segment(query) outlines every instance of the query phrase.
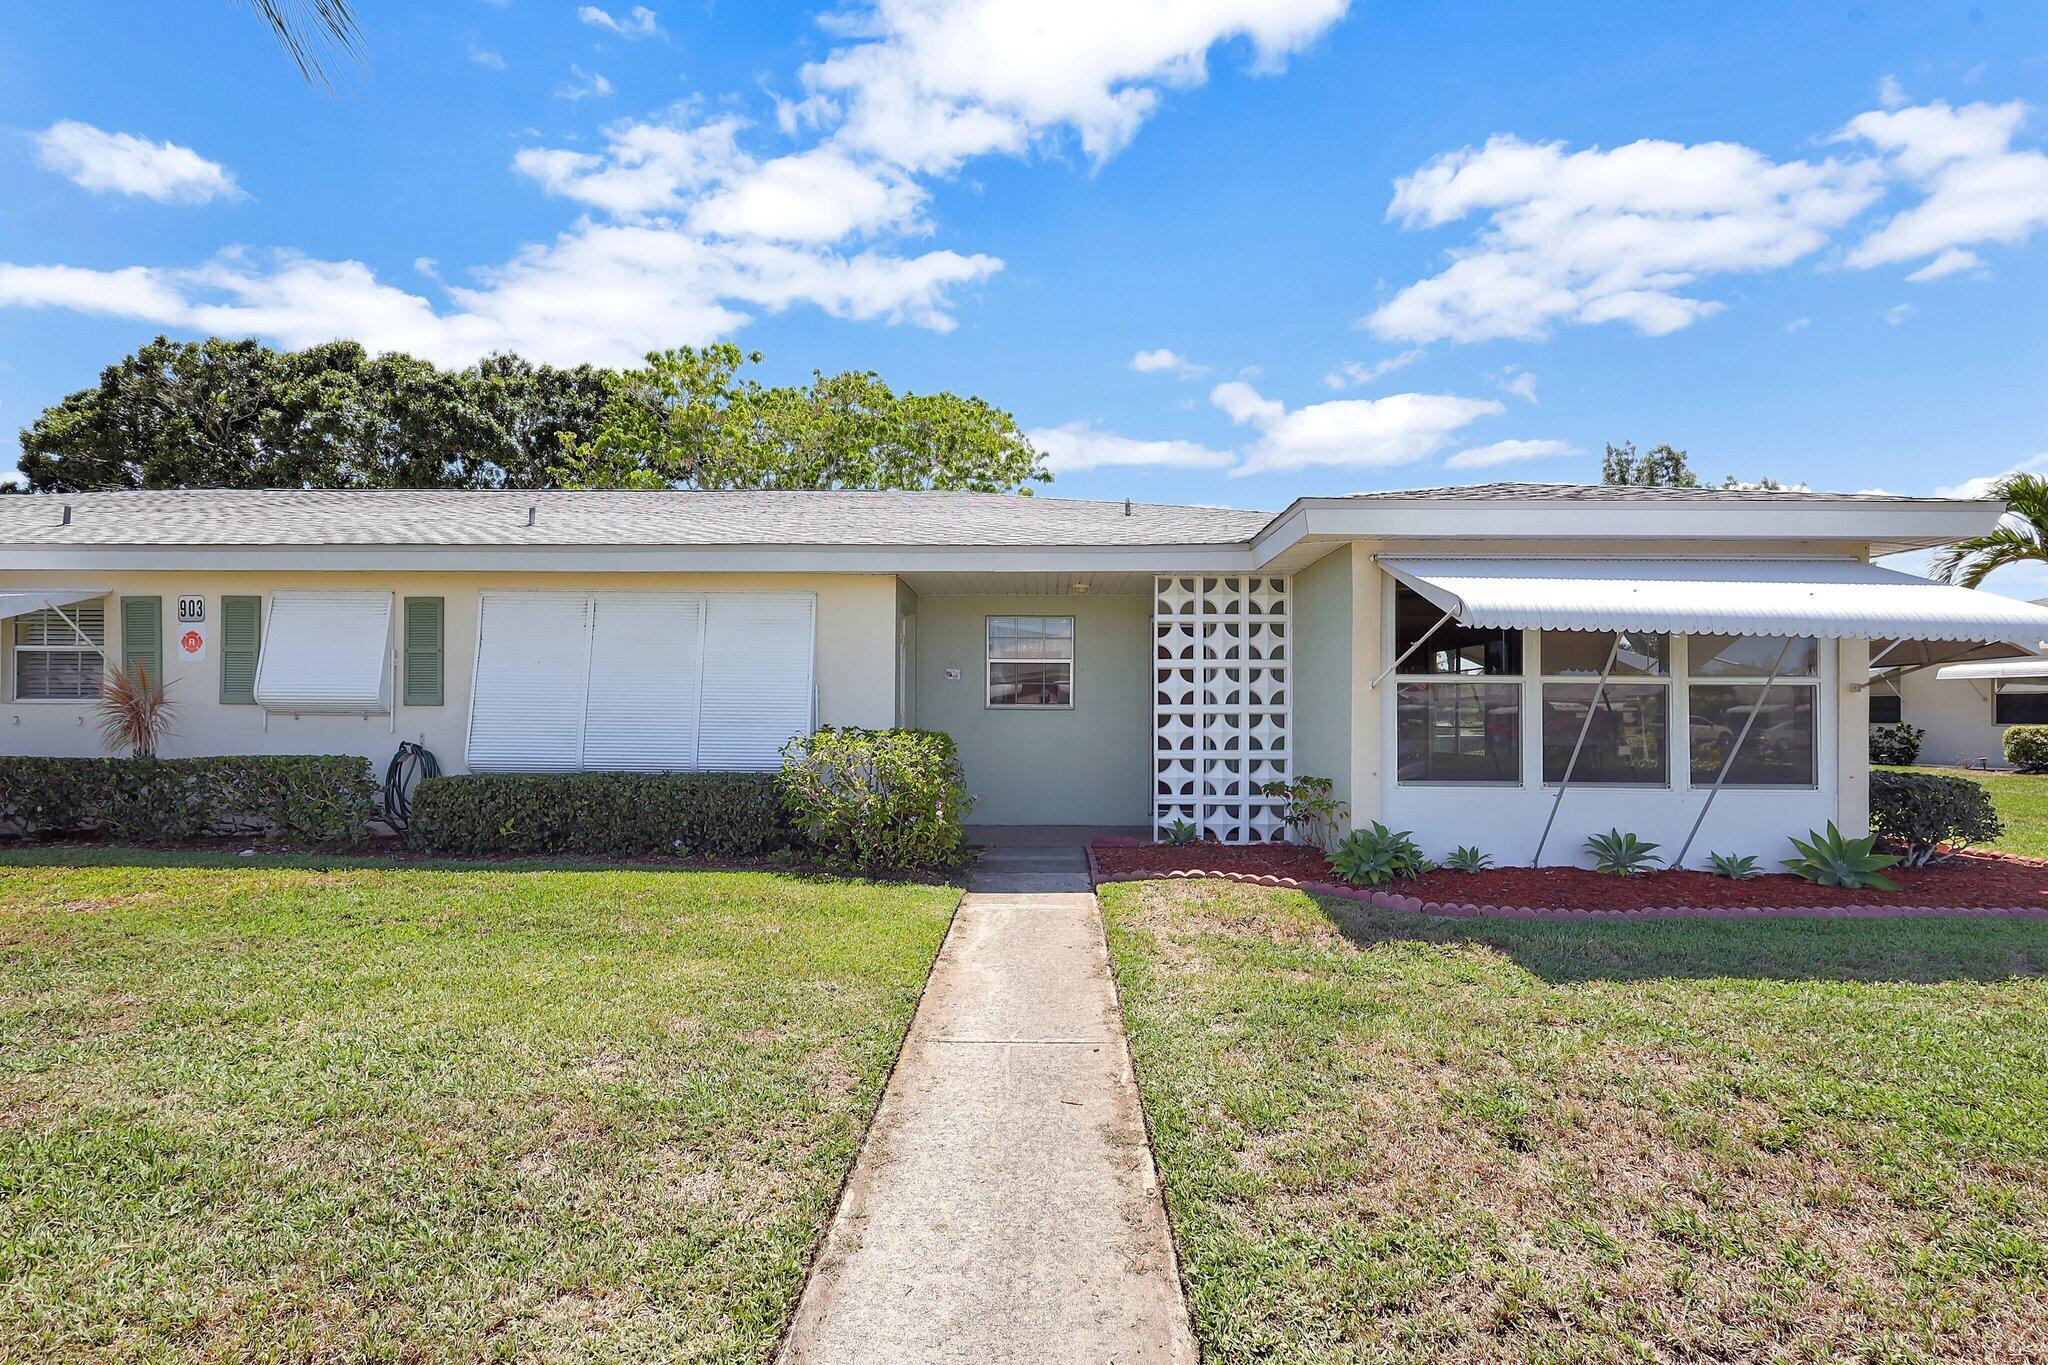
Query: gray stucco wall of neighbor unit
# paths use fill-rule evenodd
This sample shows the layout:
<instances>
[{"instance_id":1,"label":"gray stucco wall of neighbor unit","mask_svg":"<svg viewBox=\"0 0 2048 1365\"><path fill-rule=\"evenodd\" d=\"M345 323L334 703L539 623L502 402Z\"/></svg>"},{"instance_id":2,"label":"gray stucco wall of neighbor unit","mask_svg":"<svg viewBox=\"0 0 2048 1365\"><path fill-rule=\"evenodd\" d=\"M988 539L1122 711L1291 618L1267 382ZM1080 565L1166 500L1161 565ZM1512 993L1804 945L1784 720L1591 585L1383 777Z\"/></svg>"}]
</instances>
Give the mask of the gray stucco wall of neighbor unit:
<instances>
[{"instance_id":1,"label":"gray stucco wall of neighbor unit","mask_svg":"<svg viewBox=\"0 0 2048 1365\"><path fill-rule=\"evenodd\" d=\"M1296 776L1326 777L1333 782L1333 795L1348 804L1352 801L1352 676L1354 664L1353 617L1353 547L1346 545L1323 556L1293 577L1291 654L1293 662L1290 678L1292 771Z\"/></svg>"},{"instance_id":2,"label":"gray stucco wall of neighbor unit","mask_svg":"<svg viewBox=\"0 0 2048 1365\"><path fill-rule=\"evenodd\" d=\"M1145 596L922 596L917 599L915 709L918 726L950 732L959 746L970 792L978 800L970 824L1046 824L1145 825L1150 819L1150 599ZM1075 677L1072 708L987 706L986 618L1011 615L1075 617Z\"/></svg>"}]
</instances>

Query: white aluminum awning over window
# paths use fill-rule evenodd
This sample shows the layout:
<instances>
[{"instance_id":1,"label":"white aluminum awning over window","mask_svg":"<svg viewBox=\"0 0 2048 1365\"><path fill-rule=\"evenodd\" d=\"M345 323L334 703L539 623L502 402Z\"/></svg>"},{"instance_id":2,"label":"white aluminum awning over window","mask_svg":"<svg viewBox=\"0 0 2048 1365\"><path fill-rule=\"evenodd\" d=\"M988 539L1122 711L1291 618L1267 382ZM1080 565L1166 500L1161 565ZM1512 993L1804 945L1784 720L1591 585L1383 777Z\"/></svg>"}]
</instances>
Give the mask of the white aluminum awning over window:
<instances>
[{"instance_id":1,"label":"white aluminum awning over window","mask_svg":"<svg viewBox=\"0 0 2048 1365\"><path fill-rule=\"evenodd\" d=\"M346 590L278 590L271 593L254 686L255 701L268 712L326 714L392 714L393 704L393 595L388 592Z\"/></svg>"},{"instance_id":2,"label":"white aluminum awning over window","mask_svg":"<svg viewBox=\"0 0 2048 1365\"><path fill-rule=\"evenodd\" d=\"M2048 679L2048 660L2004 660L2006 661L1957 664L1941 667L1936 674L1938 680L2031 680Z\"/></svg>"},{"instance_id":3,"label":"white aluminum awning over window","mask_svg":"<svg viewBox=\"0 0 2048 1365\"><path fill-rule=\"evenodd\" d=\"M1848 560L1615 558L1601 559L1380 557L1380 566L1463 625L1487 628L1828 637L1872 640L1874 655L1889 653L1882 666L1921 665L1963 658L2031 657L2048 650L2048 608L1982 591L1941 584L1890 569Z\"/></svg>"},{"instance_id":4,"label":"white aluminum awning over window","mask_svg":"<svg viewBox=\"0 0 2048 1365\"><path fill-rule=\"evenodd\" d=\"M46 608L62 608L84 601L107 596L109 589L69 589L48 588L15 590L0 592L0 619L22 616Z\"/></svg>"}]
</instances>

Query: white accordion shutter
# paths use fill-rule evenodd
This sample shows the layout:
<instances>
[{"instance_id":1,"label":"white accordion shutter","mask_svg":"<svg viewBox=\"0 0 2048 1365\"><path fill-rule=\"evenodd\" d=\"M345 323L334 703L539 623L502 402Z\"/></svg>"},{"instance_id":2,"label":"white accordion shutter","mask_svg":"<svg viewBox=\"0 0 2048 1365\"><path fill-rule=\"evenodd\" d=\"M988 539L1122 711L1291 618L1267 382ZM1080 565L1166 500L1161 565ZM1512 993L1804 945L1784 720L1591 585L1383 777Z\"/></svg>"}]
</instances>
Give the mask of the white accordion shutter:
<instances>
[{"instance_id":1,"label":"white accordion shutter","mask_svg":"<svg viewBox=\"0 0 2048 1365\"><path fill-rule=\"evenodd\" d=\"M596 595L582 763L587 770L682 771L698 768L698 689L704 598L696 593L612 593Z\"/></svg>"},{"instance_id":2,"label":"white accordion shutter","mask_svg":"<svg viewBox=\"0 0 2048 1365\"><path fill-rule=\"evenodd\" d=\"M782 748L794 736L809 733L812 728L813 651L816 601L810 594L706 593L706 617L698 766L703 770L764 771L780 768Z\"/></svg>"},{"instance_id":3,"label":"white accordion shutter","mask_svg":"<svg viewBox=\"0 0 2048 1365\"><path fill-rule=\"evenodd\" d=\"M468 743L468 766L477 771L574 771L582 768L586 679L591 660L591 599L587 594L532 592L486 592L481 597L477 654Z\"/></svg>"},{"instance_id":4,"label":"white accordion shutter","mask_svg":"<svg viewBox=\"0 0 2048 1365\"><path fill-rule=\"evenodd\" d=\"M278 590L271 594L254 687L254 699L267 711L284 713L383 714L392 710L392 593L333 590Z\"/></svg>"}]
</instances>

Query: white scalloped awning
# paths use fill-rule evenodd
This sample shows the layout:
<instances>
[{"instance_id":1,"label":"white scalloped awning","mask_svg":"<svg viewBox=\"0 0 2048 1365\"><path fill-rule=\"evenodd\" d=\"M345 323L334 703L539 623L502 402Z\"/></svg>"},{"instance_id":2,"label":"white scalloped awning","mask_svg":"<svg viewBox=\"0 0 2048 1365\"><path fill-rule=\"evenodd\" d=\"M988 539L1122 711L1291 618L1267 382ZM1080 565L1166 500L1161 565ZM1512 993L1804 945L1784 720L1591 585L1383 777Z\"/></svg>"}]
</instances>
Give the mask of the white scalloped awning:
<instances>
[{"instance_id":1,"label":"white scalloped awning","mask_svg":"<svg viewBox=\"0 0 2048 1365\"><path fill-rule=\"evenodd\" d=\"M1941 667L1936 674L1938 680L2048 679L2048 660L2034 659L1958 664Z\"/></svg>"},{"instance_id":2,"label":"white scalloped awning","mask_svg":"<svg viewBox=\"0 0 2048 1365\"><path fill-rule=\"evenodd\" d=\"M24 615L49 607L59 608L108 595L108 589L46 588L0 592L0 619Z\"/></svg>"},{"instance_id":3,"label":"white scalloped awning","mask_svg":"<svg viewBox=\"0 0 2048 1365\"><path fill-rule=\"evenodd\" d=\"M1467 627L1596 631L1633 630L1691 634L1798 635L1871 640L1889 652L1880 667L1929 664L1957 658L2032 657L2048 651L2048 608L1996 594L1941 584L1901 572L1849 560L1605 558L1601 559L1380 557L1379 565Z\"/></svg>"}]
</instances>

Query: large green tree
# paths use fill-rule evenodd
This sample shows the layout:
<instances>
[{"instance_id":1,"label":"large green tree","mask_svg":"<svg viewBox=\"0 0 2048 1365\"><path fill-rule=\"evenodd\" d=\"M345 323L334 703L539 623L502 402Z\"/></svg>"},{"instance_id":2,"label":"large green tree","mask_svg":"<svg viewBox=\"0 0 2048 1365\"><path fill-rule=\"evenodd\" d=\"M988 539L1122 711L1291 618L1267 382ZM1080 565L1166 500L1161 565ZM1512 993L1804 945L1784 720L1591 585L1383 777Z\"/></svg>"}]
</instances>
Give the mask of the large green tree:
<instances>
[{"instance_id":1,"label":"large green tree","mask_svg":"<svg viewBox=\"0 0 2048 1365\"><path fill-rule=\"evenodd\" d=\"M561 370L498 355L466 370L444 371L421 359L397 353L371 355L351 341L280 353L252 340L173 342L161 337L103 371L98 386L73 394L47 410L21 436L20 471L33 491L199 487L456 488L547 488L563 442L591 437L610 397L607 373L587 366Z\"/></svg>"},{"instance_id":2,"label":"large green tree","mask_svg":"<svg viewBox=\"0 0 2048 1365\"><path fill-rule=\"evenodd\" d=\"M807 386L765 386L741 371L762 357L728 344L651 353L643 367L616 375L602 425L592 440L567 442L557 472L565 487L731 488L870 488L1024 492L1052 477L1011 414L973 395L898 393L872 372L815 373Z\"/></svg>"},{"instance_id":3,"label":"large green tree","mask_svg":"<svg viewBox=\"0 0 2048 1365\"><path fill-rule=\"evenodd\" d=\"M1692 488L1702 487L1701 481L1690 467L1687 452L1663 443L1639 455L1633 441L1618 445L1608 442L1603 460L1603 483L1609 485L1653 487ZM1780 491L1786 486L1769 476L1746 482L1729 473L1724 475L1719 486L1724 489L1748 488Z\"/></svg>"}]
</instances>

